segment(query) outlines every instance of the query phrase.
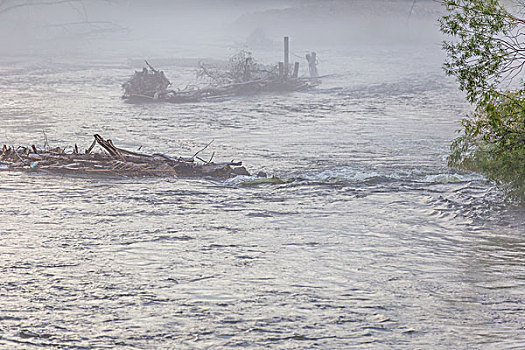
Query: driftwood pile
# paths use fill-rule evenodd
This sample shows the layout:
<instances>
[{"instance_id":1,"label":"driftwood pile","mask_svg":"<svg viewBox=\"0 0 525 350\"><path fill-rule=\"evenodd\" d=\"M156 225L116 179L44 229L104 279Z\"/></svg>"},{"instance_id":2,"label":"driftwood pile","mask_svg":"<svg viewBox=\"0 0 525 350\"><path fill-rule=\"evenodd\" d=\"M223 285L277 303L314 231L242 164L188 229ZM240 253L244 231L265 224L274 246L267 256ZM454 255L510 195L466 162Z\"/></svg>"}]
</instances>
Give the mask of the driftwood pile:
<instances>
[{"instance_id":1,"label":"driftwood pile","mask_svg":"<svg viewBox=\"0 0 525 350\"><path fill-rule=\"evenodd\" d=\"M285 61L275 65L266 65L258 64L252 56L250 52L243 50L230 58L227 69L222 69L209 65L201 64L197 72L197 78L206 85L199 87L192 87L176 91L168 88L171 84L162 71L158 71L146 61L147 68L136 72L127 82L122 85L125 91L122 98L129 102L170 102L175 103L200 101L263 93L275 92L280 93L306 90L320 84L317 71L315 52L306 56L308 63L310 74L309 78L298 77L299 63L295 62L292 66L288 61L288 41L285 37Z\"/></svg>"},{"instance_id":2,"label":"driftwood pile","mask_svg":"<svg viewBox=\"0 0 525 350\"><path fill-rule=\"evenodd\" d=\"M22 146L15 148L4 145L0 157L0 170L8 170L39 171L62 174L122 176L129 177L210 177L223 179L241 175L250 175L240 162L213 163L211 158L208 162L197 155L209 146L209 144L190 157L172 157L164 154L156 153L150 155L126 150L115 146L111 140L104 140L100 135L95 134L93 143L82 154L75 143L71 153L67 153L61 148L56 148L45 150L39 149L34 145L27 147ZM92 152L96 144L103 148L102 152Z\"/></svg>"},{"instance_id":3,"label":"driftwood pile","mask_svg":"<svg viewBox=\"0 0 525 350\"><path fill-rule=\"evenodd\" d=\"M154 69L146 60L145 62L148 68L144 67L142 71L135 71L134 75L126 82L122 86L125 91L124 96L140 96L151 99L156 99L163 98L167 92L167 88L172 84L165 76L164 72Z\"/></svg>"}]
</instances>

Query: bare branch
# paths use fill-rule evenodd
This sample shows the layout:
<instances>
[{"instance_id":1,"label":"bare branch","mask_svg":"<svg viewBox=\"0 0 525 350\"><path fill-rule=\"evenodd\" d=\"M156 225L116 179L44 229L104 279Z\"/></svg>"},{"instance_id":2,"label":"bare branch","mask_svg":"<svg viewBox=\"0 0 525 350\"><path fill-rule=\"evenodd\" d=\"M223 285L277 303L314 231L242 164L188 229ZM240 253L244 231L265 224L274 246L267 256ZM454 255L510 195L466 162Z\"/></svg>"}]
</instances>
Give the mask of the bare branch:
<instances>
[{"instance_id":1,"label":"bare branch","mask_svg":"<svg viewBox=\"0 0 525 350\"><path fill-rule=\"evenodd\" d=\"M15 3L13 0L11 5L10 1L4 0L0 5L0 15L1 14L15 10L19 8L34 6L48 6L52 5L65 4L78 3L82 4L81 0L61 0L39 1L34 1L22 3ZM3 9L2 6L6 6Z\"/></svg>"}]
</instances>

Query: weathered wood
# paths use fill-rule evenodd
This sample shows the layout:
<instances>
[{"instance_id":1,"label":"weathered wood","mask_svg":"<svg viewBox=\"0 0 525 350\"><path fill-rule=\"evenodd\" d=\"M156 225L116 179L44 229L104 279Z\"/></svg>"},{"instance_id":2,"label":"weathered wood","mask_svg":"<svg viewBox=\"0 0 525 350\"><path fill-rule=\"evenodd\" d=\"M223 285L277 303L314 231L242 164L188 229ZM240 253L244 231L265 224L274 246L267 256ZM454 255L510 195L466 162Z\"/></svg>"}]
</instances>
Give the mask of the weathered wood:
<instances>
[{"instance_id":1,"label":"weathered wood","mask_svg":"<svg viewBox=\"0 0 525 350\"><path fill-rule=\"evenodd\" d=\"M87 154L91 154L90 153L96 144L97 142L95 138L92 143L88 149L86 149L85 153Z\"/></svg>"},{"instance_id":2,"label":"weathered wood","mask_svg":"<svg viewBox=\"0 0 525 350\"><path fill-rule=\"evenodd\" d=\"M157 73L158 71L153 67L149 64L147 60L144 60L144 61L149 68L150 69L154 72Z\"/></svg>"},{"instance_id":3,"label":"weathered wood","mask_svg":"<svg viewBox=\"0 0 525 350\"><path fill-rule=\"evenodd\" d=\"M299 67L299 62L295 62L294 66L293 75L292 73L292 78L296 78L298 77Z\"/></svg>"},{"instance_id":4,"label":"weathered wood","mask_svg":"<svg viewBox=\"0 0 525 350\"><path fill-rule=\"evenodd\" d=\"M78 148L67 154L60 149L45 151L34 148L22 147L18 148L3 146L0 158L2 165L1 170L44 171L51 173L68 174L94 174L138 177L159 176L194 177L203 177L207 176L221 178L227 178L239 175L250 175L240 162L212 163L213 155L209 160L198 163L194 160L200 158L196 155L205 150L211 143L209 143L192 157L172 157L161 154L150 155L129 151L116 147L111 140L104 140L99 134L94 135L95 141L85 153L78 153ZM97 144L108 153L91 153L94 144Z\"/></svg>"},{"instance_id":5,"label":"weathered wood","mask_svg":"<svg viewBox=\"0 0 525 350\"><path fill-rule=\"evenodd\" d=\"M94 137L97 143L109 153L112 157L117 158L119 157L119 155L118 151L113 148L115 147L110 144L110 140L106 141L99 135L95 133Z\"/></svg>"},{"instance_id":6,"label":"weathered wood","mask_svg":"<svg viewBox=\"0 0 525 350\"><path fill-rule=\"evenodd\" d=\"M285 78L288 77L289 72L289 37L285 36L284 39L284 76Z\"/></svg>"},{"instance_id":7,"label":"weathered wood","mask_svg":"<svg viewBox=\"0 0 525 350\"><path fill-rule=\"evenodd\" d=\"M306 58L308 62L309 66L309 73L311 78L318 78L319 76L317 69L317 60L316 53L314 52L309 53L311 54L306 54Z\"/></svg>"}]
</instances>

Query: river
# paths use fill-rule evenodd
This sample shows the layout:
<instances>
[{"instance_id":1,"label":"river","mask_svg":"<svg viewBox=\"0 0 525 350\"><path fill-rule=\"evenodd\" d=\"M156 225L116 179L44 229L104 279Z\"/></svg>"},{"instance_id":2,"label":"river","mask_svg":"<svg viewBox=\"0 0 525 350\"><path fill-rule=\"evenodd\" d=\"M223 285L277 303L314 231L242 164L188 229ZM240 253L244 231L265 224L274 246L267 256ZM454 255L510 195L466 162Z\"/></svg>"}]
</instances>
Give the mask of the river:
<instances>
[{"instance_id":1,"label":"river","mask_svg":"<svg viewBox=\"0 0 525 350\"><path fill-rule=\"evenodd\" d=\"M441 67L443 56L439 44L372 46L319 49L320 74L330 74L316 90L280 95L268 94L207 103L133 105L122 102L120 85L134 72L125 55L94 60L3 56L0 66L0 144L43 144L46 136L50 145L88 147L95 132L125 148L176 155L191 155L213 139L214 143L201 155L218 161L241 160L251 173L262 171L284 180L280 183L259 184L244 176L225 181L207 179L70 177L36 173L0 172L0 347L8 349L51 348L80 349L129 348L217 349L222 348L320 349L381 348L522 348L525 344L525 216L523 207L511 202L481 176L448 168L445 161L456 129L470 108L453 80L444 76ZM193 78L194 68L171 66L161 67L172 81ZM254 52L256 56L278 61L280 52Z\"/></svg>"}]
</instances>

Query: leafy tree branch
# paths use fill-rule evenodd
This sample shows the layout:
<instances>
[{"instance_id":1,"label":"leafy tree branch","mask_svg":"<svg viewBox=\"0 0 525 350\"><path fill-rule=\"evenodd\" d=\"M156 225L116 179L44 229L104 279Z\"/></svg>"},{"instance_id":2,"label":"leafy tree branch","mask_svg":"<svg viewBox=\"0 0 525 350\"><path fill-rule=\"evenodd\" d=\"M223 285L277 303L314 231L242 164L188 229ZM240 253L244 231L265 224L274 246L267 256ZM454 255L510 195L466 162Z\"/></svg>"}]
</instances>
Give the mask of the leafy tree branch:
<instances>
[{"instance_id":1,"label":"leafy tree branch","mask_svg":"<svg viewBox=\"0 0 525 350\"><path fill-rule=\"evenodd\" d=\"M522 80L518 85L515 80L522 77L525 64L525 20L512 13L497 0L447 0L442 2L447 12L440 20L441 31L449 36L450 40L443 42L443 48L447 54L447 59L444 65L445 72L457 79L460 89L465 92L468 100L476 106L473 114L462 120L463 134L452 142L449 166L477 171L483 173L514 197L525 201L525 87ZM525 1L515 1L519 13L525 12ZM513 84L519 86L511 91L502 88L505 84L509 86Z\"/></svg>"}]
</instances>

